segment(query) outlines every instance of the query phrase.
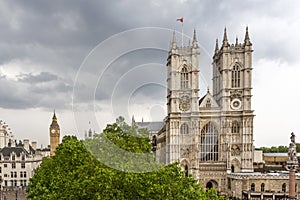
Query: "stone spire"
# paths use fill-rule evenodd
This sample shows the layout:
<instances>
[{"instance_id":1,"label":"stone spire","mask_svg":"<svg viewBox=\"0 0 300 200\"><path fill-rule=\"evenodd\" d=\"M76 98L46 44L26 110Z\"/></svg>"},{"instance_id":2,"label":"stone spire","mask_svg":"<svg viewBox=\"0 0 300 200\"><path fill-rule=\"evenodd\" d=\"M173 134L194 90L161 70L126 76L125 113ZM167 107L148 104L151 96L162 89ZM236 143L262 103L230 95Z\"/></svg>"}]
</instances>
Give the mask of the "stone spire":
<instances>
[{"instance_id":1,"label":"stone spire","mask_svg":"<svg viewBox=\"0 0 300 200\"><path fill-rule=\"evenodd\" d=\"M218 50L219 52L218 41L218 37L216 40L215 49L215 54Z\"/></svg>"},{"instance_id":2,"label":"stone spire","mask_svg":"<svg viewBox=\"0 0 300 200\"><path fill-rule=\"evenodd\" d=\"M223 41L223 45L221 45L225 47L229 46L228 40L227 37L226 26L224 29Z\"/></svg>"},{"instance_id":3,"label":"stone spire","mask_svg":"<svg viewBox=\"0 0 300 200\"><path fill-rule=\"evenodd\" d=\"M52 125L53 126L57 126L58 125L57 120L56 113L55 112L55 108L54 110L52 120L51 126Z\"/></svg>"},{"instance_id":4,"label":"stone spire","mask_svg":"<svg viewBox=\"0 0 300 200\"><path fill-rule=\"evenodd\" d=\"M196 35L196 31L194 28L193 40L192 45L194 48L198 48L197 36Z\"/></svg>"},{"instance_id":5,"label":"stone spire","mask_svg":"<svg viewBox=\"0 0 300 200\"><path fill-rule=\"evenodd\" d=\"M238 46L238 37L236 37L236 44L234 45Z\"/></svg>"},{"instance_id":6,"label":"stone spire","mask_svg":"<svg viewBox=\"0 0 300 200\"><path fill-rule=\"evenodd\" d=\"M246 46L251 46L252 44L250 41L250 39L248 31L248 27L247 25L246 30L245 36L244 43Z\"/></svg>"},{"instance_id":7,"label":"stone spire","mask_svg":"<svg viewBox=\"0 0 300 200\"><path fill-rule=\"evenodd\" d=\"M131 121L132 127L136 125L135 119L133 114L132 117L132 123Z\"/></svg>"},{"instance_id":8,"label":"stone spire","mask_svg":"<svg viewBox=\"0 0 300 200\"><path fill-rule=\"evenodd\" d=\"M177 47L176 38L175 31L173 31L173 36L171 46L172 49L176 49Z\"/></svg>"}]
</instances>

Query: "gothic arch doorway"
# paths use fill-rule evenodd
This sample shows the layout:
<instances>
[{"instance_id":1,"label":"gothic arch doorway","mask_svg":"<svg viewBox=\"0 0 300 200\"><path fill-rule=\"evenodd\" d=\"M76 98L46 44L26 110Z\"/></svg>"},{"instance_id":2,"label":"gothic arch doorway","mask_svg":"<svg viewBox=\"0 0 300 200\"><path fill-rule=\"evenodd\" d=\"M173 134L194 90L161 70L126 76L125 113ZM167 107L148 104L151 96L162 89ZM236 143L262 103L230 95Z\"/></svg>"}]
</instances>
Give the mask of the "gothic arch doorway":
<instances>
[{"instance_id":1,"label":"gothic arch doorway","mask_svg":"<svg viewBox=\"0 0 300 200\"><path fill-rule=\"evenodd\" d=\"M215 180L211 180L206 183L206 188L209 189L214 188L218 188L218 184Z\"/></svg>"},{"instance_id":2,"label":"gothic arch doorway","mask_svg":"<svg viewBox=\"0 0 300 200\"><path fill-rule=\"evenodd\" d=\"M213 188L213 185L211 181L210 181L206 184L206 188L209 189Z\"/></svg>"},{"instance_id":3,"label":"gothic arch doorway","mask_svg":"<svg viewBox=\"0 0 300 200\"><path fill-rule=\"evenodd\" d=\"M241 171L240 167L240 163L237 159L233 159L235 160L232 160L231 171L232 173L236 173Z\"/></svg>"}]
</instances>

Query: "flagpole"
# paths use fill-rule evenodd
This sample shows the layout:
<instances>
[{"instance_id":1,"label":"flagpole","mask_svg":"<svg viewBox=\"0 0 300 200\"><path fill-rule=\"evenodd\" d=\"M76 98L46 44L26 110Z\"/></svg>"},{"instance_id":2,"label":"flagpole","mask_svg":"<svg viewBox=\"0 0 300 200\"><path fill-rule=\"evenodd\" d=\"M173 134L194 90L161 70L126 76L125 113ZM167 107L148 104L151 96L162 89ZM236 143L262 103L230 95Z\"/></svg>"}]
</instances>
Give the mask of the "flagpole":
<instances>
[{"instance_id":1,"label":"flagpole","mask_svg":"<svg viewBox=\"0 0 300 200\"><path fill-rule=\"evenodd\" d=\"M182 48L183 46L183 21L182 23L182 27L181 31L182 39L181 37L182 41Z\"/></svg>"}]
</instances>

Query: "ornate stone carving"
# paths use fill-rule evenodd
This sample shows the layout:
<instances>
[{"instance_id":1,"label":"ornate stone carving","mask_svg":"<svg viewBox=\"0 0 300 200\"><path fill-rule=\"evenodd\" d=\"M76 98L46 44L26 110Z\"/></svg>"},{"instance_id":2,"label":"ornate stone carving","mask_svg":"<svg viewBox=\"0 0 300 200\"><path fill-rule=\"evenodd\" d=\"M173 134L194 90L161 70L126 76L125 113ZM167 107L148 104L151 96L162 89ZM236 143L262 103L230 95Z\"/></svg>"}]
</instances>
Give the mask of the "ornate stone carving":
<instances>
[{"instance_id":1,"label":"ornate stone carving","mask_svg":"<svg viewBox=\"0 0 300 200\"><path fill-rule=\"evenodd\" d=\"M231 99L235 99L236 98L241 99L243 95L243 91L239 90L233 90L235 91L230 91L230 95Z\"/></svg>"},{"instance_id":2,"label":"ornate stone carving","mask_svg":"<svg viewBox=\"0 0 300 200\"><path fill-rule=\"evenodd\" d=\"M236 156L240 155L240 147L238 145L234 144L233 146L232 144L231 150L231 154L232 156Z\"/></svg>"}]
</instances>

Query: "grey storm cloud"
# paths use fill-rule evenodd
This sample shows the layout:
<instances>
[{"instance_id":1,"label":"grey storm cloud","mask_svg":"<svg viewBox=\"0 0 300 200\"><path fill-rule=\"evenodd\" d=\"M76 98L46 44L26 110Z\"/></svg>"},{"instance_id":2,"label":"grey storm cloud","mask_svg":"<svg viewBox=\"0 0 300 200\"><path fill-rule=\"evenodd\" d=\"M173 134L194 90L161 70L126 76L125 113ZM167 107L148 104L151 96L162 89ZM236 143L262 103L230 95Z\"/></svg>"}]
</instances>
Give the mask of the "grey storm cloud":
<instances>
[{"instance_id":1,"label":"grey storm cloud","mask_svg":"<svg viewBox=\"0 0 300 200\"><path fill-rule=\"evenodd\" d=\"M28 61L33 65L20 64L21 70L17 76L18 80L11 80L5 77L0 80L6 87L0 87L1 97L1 107L10 108L51 107L55 104L59 104L66 108L71 106L72 86L75 81L76 74L84 59L97 44L113 35L132 28L152 26L180 30L181 26L175 19L183 16L185 20L184 29L185 34L191 36L195 27L198 34L198 41L203 49L200 56L200 60L204 60L205 66L199 66L205 77L210 77L211 70L210 65L216 37L221 44L224 26L227 26L228 36L231 43L235 43L235 37L238 36L240 42L243 42L246 24L249 26L251 40L255 41L254 48L257 58L269 57L294 62L299 60L298 55L293 53L293 49L299 49L299 42L292 41L280 35L288 32L289 39L296 35L295 30L289 27L298 22L297 14L297 6L292 7L280 1L276 1L272 3L260 1L214 1L208 0L198 1L194 0L166 1L155 0L151 1L129 0L119 1L91 1L73 0L33 1L12 0L0 2L0 39L0 69L7 67L13 60ZM166 68L162 67L162 72L156 75L144 68L144 73L138 70L131 71L132 74L124 75L134 67L149 63L166 63L166 52L145 51L143 52L132 52L115 60L106 71L100 86L88 84L88 79L93 78L97 81L97 75L90 72L82 73L87 81L79 83L80 87L76 97L81 102L93 100L93 96L98 100L110 99L114 90L116 99L127 95L128 91L132 92L132 88L136 89L134 77L145 79L152 74L154 82L165 81ZM147 99L155 99L158 87L146 87L137 89L143 93ZM205 88L211 84L209 78L200 85ZM57 97L52 104L47 98L50 94ZM95 94L88 94L91 90L95 90ZM7 88L15 93L6 92ZM115 47L107 50L113 52ZM255 45L262 42L266 45ZM164 42L168 44L171 38L171 34L169 40ZM178 34L176 40L181 41ZM282 31L272 35L278 30ZM283 29L278 28L278 23Z\"/></svg>"},{"instance_id":2,"label":"grey storm cloud","mask_svg":"<svg viewBox=\"0 0 300 200\"><path fill-rule=\"evenodd\" d=\"M41 73L34 75L32 73L28 74L22 74L17 77L19 77L19 81L31 83L50 82L49 81L57 80L58 78L59 77L55 75L48 72L41 72Z\"/></svg>"}]
</instances>

